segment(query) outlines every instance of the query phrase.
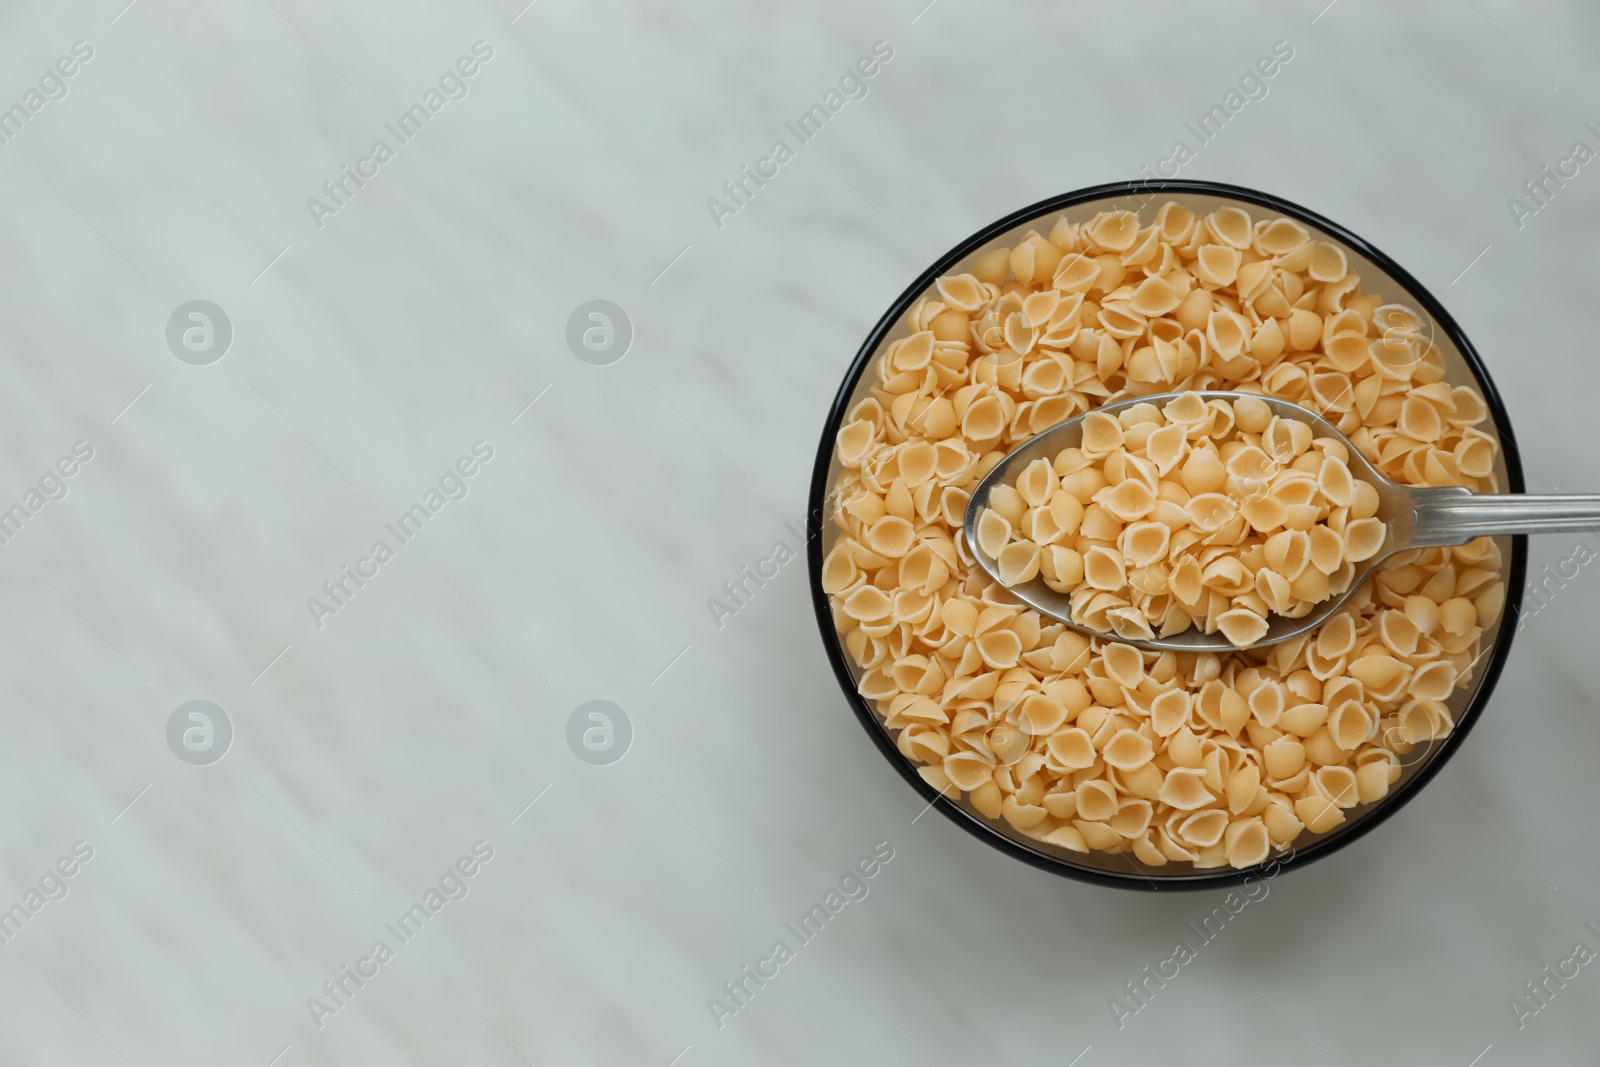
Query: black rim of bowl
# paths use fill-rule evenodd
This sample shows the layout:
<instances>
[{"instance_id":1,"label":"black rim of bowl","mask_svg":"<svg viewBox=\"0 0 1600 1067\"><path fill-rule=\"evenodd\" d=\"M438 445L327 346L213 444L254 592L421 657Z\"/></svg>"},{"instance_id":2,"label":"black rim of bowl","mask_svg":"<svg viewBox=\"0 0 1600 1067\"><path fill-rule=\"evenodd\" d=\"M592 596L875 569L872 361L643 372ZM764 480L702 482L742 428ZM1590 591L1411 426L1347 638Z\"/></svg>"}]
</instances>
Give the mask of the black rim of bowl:
<instances>
[{"instance_id":1,"label":"black rim of bowl","mask_svg":"<svg viewBox=\"0 0 1600 1067\"><path fill-rule=\"evenodd\" d=\"M1515 535L1506 575L1507 594L1499 631L1477 690L1450 734L1428 761L1357 823L1247 869L1222 868L1195 874L1149 876L1083 866L1022 846L930 786L898 750L888 730L858 691L821 582L823 529L829 518L824 502L837 434L857 383L886 335L935 279L985 243L1027 221L1092 200L1171 193L1216 195L1264 207L1322 230L1363 255L1400 285L1430 314L1454 344L1478 382L1503 445L1509 492L1525 492L1519 453L1507 411L1490 374L1460 326L1426 287L1383 252L1342 226L1293 202L1245 187L1197 180L1139 180L1101 184L1045 199L991 223L953 247L914 280L879 319L861 346L830 408L819 446L809 495L807 556L810 588L824 647L849 705L881 753L925 802L963 829L998 850L1035 867L1078 881L1137 890L1187 890L1219 887L1298 868L1348 846L1388 820L1434 778L1464 742L1491 697L1509 653L1521 607L1527 555L1527 536Z\"/></svg>"}]
</instances>

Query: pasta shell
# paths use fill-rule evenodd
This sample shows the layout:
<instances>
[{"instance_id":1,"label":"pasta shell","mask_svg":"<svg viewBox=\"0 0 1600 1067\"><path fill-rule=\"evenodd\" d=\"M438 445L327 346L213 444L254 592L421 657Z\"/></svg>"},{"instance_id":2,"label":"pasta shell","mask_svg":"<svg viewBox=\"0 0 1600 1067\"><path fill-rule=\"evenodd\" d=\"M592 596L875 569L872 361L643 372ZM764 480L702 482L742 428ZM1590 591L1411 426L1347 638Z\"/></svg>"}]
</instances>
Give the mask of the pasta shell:
<instances>
[{"instance_id":1,"label":"pasta shell","mask_svg":"<svg viewBox=\"0 0 1600 1067\"><path fill-rule=\"evenodd\" d=\"M967 752L958 752L946 757L942 765L945 774L953 785L963 790L970 791L987 782L992 781L994 766L977 753Z\"/></svg>"},{"instance_id":2,"label":"pasta shell","mask_svg":"<svg viewBox=\"0 0 1600 1067\"><path fill-rule=\"evenodd\" d=\"M1088 844L1077 828L1073 826L1062 826L1052 831L1042 839L1047 843L1079 853L1086 853L1090 851Z\"/></svg>"},{"instance_id":3,"label":"pasta shell","mask_svg":"<svg viewBox=\"0 0 1600 1067\"><path fill-rule=\"evenodd\" d=\"M1382 548L1387 536L1387 529L1383 522L1375 518L1364 518L1354 520L1346 524L1343 533L1345 545L1345 558L1353 562L1362 562L1375 556Z\"/></svg>"},{"instance_id":4,"label":"pasta shell","mask_svg":"<svg viewBox=\"0 0 1600 1067\"><path fill-rule=\"evenodd\" d=\"M1066 294L1080 294L1088 291L1095 286L1101 270L1097 260L1075 252L1064 256L1055 269L1052 283L1054 288Z\"/></svg>"},{"instance_id":5,"label":"pasta shell","mask_svg":"<svg viewBox=\"0 0 1600 1067\"><path fill-rule=\"evenodd\" d=\"M989 748L999 765L1006 766L1013 765L1027 753L1031 742L1030 736L1019 729L1007 723L1001 723L989 731L987 738Z\"/></svg>"},{"instance_id":6,"label":"pasta shell","mask_svg":"<svg viewBox=\"0 0 1600 1067\"><path fill-rule=\"evenodd\" d=\"M1087 227L1087 235L1096 246L1113 251L1124 251L1132 246L1140 230L1138 214L1128 211L1103 212Z\"/></svg>"},{"instance_id":7,"label":"pasta shell","mask_svg":"<svg viewBox=\"0 0 1600 1067\"><path fill-rule=\"evenodd\" d=\"M843 610L849 617L863 621L870 621L885 618L889 615L892 605L888 596L881 590L873 586L864 586L847 597L843 603Z\"/></svg>"},{"instance_id":8,"label":"pasta shell","mask_svg":"<svg viewBox=\"0 0 1600 1067\"><path fill-rule=\"evenodd\" d=\"M1307 533L1297 530L1285 530L1274 534L1266 539L1264 545L1266 562L1271 569L1287 578L1292 582L1302 574L1310 560L1310 541Z\"/></svg>"},{"instance_id":9,"label":"pasta shell","mask_svg":"<svg viewBox=\"0 0 1600 1067\"><path fill-rule=\"evenodd\" d=\"M1098 757L1088 733L1081 728L1073 727L1051 735L1046 745L1049 758L1058 767L1064 770L1082 770L1092 767Z\"/></svg>"},{"instance_id":10,"label":"pasta shell","mask_svg":"<svg viewBox=\"0 0 1600 1067\"><path fill-rule=\"evenodd\" d=\"M899 471L901 479L907 487L914 487L922 484L932 478L936 472L938 454L935 446L924 441L909 443L901 447L898 455Z\"/></svg>"},{"instance_id":11,"label":"pasta shell","mask_svg":"<svg viewBox=\"0 0 1600 1067\"><path fill-rule=\"evenodd\" d=\"M1137 522L1125 529L1119 546L1125 558L1136 567L1147 567L1166 557L1170 541L1171 529L1161 522Z\"/></svg>"},{"instance_id":12,"label":"pasta shell","mask_svg":"<svg viewBox=\"0 0 1600 1067\"><path fill-rule=\"evenodd\" d=\"M866 544L876 553L887 558L896 559L906 554L915 542L915 529L909 521L894 515L887 515L874 522L867 533Z\"/></svg>"},{"instance_id":13,"label":"pasta shell","mask_svg":"<svg viewBox=\"0 0 1600 1067\"><path fill-rule=\"evenodd\" d=\"M1130 299L1130 306L1138 313L1149 318L1155 318L1174 310L1182 300L1184 294L1163 278L1157 276L1145 279L1135 290Z\"/></svg>"},{"instance_id":14,"label":"pasta shell","mask_svg":"<svg viewBox=\"0 0 1600 1067\"><path fill-rule=\"evenodd\" d=\"M1125 728L1118 731L1106 745L1102 753L1106 763L1122 771L1132 771L1150 762L1154 754L1154 746L1150 739L1130 729Z\"/></svg>"},{"instance_id":15,"label":"pasta shell","mask_svg":"<svg viewBox=\"0 0 1600 1067\"><path fill-rule=\"evenodd\" d=\"M1232 284L1237 276L1241 260L1240 251L1228 245L1220 244L1211 244L1200 247L1194 271L1202 283L1214 288L1221 288Z\"/></svg>"},{"instance_id":16,"label":"pasta shell","mask_svg":"<svg viewBox=\"0 0 1600 1067\"><path fill-rule=\"evenodd\" d=\"M1232 822L1227 827L1224 837L1225 852L1229 865L1239 869L1252 867L1266 860L1271 850L1270 836L1263 820L1259 816Z\"/></svg>"},{"instance_id":17,"label":"pasta shell","mask_svg":"<svg viewBox=\"0 0 1600 1067\"><path fill-rule=\"evenodd\" d=\"M1252 302L1264 292L1272 281L1273 264L1269 261L1262 260L1245 264L1239 268L1235 281L1235 288L1242 303Z\"/></svg>"},{"instance_id":18,"label":"pasta shell","mask_svg":"<svg viewBox=\"0 0 1600 1067\"><path fill-rule=\"evenodd\" d=\"M1184 507L1184 511L1197 530L1206 533L1216 532L1235 518L1240 509L1234 498L1213 492L1196 493Z\"/></svg>"},{"instance_id":19,"label":"pasta shell","mask_svg":"<svg viewBox=\"0 0 1600 1067\"><path fill-rule=\"evenodd\" d=\"M1350 674L1363 683L1369 695L1376 699L1391 699L1401 691L1410 678L1410 667L1388 655L1379 653L1361 656L1351 662L1348 668Z\"/></svg>"},{"instance_id":20,"label":"pasta shell","mask_svg":"<svg viewBox=\"0 0 1600 1067\"><path fill-rule=\"evenodd\" d=\"M1369 738L1375 721L1361 703L1352 700L1344 702L1331 715L1328 722L1329 733L1341 749L1352 751Z\"/></svg>"},{"instance_id":21,"label":"pasta shell","mask_svg":"<svg viewBox=\"0 0 1600 1067\"><path fill-rule=\"evenodd\" d=\"M1246 609L1235 609L1222 613L1217 620L1217 626L1232 645L1246 649L1264 637L1269 627L1265 618Z\"/></svg>"},{"instance_id":22,"label":"pasta shell","mask_svg":"<svg viewBox=\"0 0 1600 1067\"><path fill-rule=\"evenodd\" d=\"M1284 848L1304 830L1304 824L1295 813L1292 805L1287 802L1280 804L1270 802L1260 815L1273 845Z\"/></svg>"},{"instance_id":23,"label":"pasta shell","mask_svg":"<svg viewBox=\"0 0 1600 1067\"><path fill-rule=\"evenodd\" d=\"M1298 773L1305 763L1305 749L1301 742L1289 737L1280 737L1263 748L1263 763L1270 779L1279 780L1287 779Z\"/></svg>"},{"instance_id":24,"label":"pasta shell","mask_svg":"<svg viewBox=\"0 0 1600 1067\"><path fill-rule=\"evenodd\" d=\"M1079 785L1075 794L1077 812L1081 818L1097 822L1106 821L1116 814L1119 806L1119 800L1115 791L1109 782L1102 779L1095 779Z\"/></svg>"},{"instance_id":25,"label":"pasta shell","mask_svg":"<svg viewBox=\"0 0 1600 1067\"><path fill-rule=\"evenodd\" d=\"M873 444L876 436L876 428L873 423L863 420L857 420L842 427L838 434L837 443L840 462L847 467L859 464Z\"/></svg>"},{"instance_id":26,"label":"pasta shell","mask_svg":"<svg viewBox=\"0 0 1600 1067\"><path fill-rule=\"evenodd\" d=\"M1156 224L1161 236L1162 240L1175 247L1185 244L1196 227L1197 218L1193 212L1174 201L1169 201L1158 210Z\"/></svg>"},{"instance_id":27,"label":"pasta shell","mask_svg":"<svg viewBox=\"0 0 1600 1067\"><path fill-rule=\"evenodd\" d=\"M1210 810L1202 812L1198 812L1183 819L1179 824L1178 832L1180 839L1191 847L1204 848L1214 845L1221 841L1228 826L1228 817L1226 812L1221 810Z\"/></svg>"},{"instance_id":28,"label":"pasta shell","mask_svg":"<svg viewBox=\"0 0 1600 1067\"><path fill-rule=\"evenodd\" d=\"M1283 712L1278 719L1277 726L1286 731L1301 738L1309 738L1319 730L1329 717L1329 710L1326 704L1307 702L1297 704Z\"/></svg>"},{"instance_id":29,"label":"pasta shell","mask_svg":"<svg viewBox=\"0 0 1600 1067\"><path fill-rule=\"evenodd\" d=\"M1311 795L1296 801L1294 807L1297 816L1312 833L1324 833L1344 822L1344 814L1332 801L1319 795Z\"/></svg>"},{"instance_id":30,"label":"pasta shell","mask_svg":"<svg viewBox=\"0 0 1600 1067\"><path fill-rule=\"evenodd\" d=\"M840 594L855 581L858 574L858 569L846 545L842 543L835 546L824 559L821 580L824 591L832 595Z\"/></svg>"},{"instance_id":31,"label":"pasta shell","mask_svg":"<svg viewBox=\"0 0 1600 1067\"><path fill-rule=\"evenodd\" d=\"M1188 721L1192 703L1189 694L1182 690L1174 689L1159 694L1151 703L1151 727L1160 736L1170 736L1183 727Z\"/></svg>"},{"instance_id":32,"label":"pasta shell","mask_svg":"<svg viewBox=\"0 0 1600 1067\"><path fill-rule=\"evenodd\" d=\"M982 284L979 280L971 275L943 276L936 281L936 286L945 304L960 311L971 312L978 310L984 299Z\"/></svg>"},{"instance_id":33,"label":"pasta shell","mask_svg":"<svg viewBox=\"0 0 1600 1067\"><path fill-rule=\"evenodd\" d=\"M1221 240L1235 249L1243 250L1250 247L1254 237L1252 220L1247 212L1241 208L1229 206L1217 209L1208 216L1207 221L1212 232Z\"/></svg>"},{"instance_id":34,"label":"pasta shell","mask_svg":"<svg viewBox=\"0 0 1600 1067\"><path fill-rule=\"evenodd\" d=\"M1124 438L1122 423L1111 416L1096 412L1092 412L1084 417L1082 424L1082 447L1085 452L1094 453L1105 453L1122 446Z\"/></svg>"},{"instance_id":35,"label":"pasta shell","mask_svg":"<svg viewBox=\"0 0 1600 1067\"><path fill-rule=\"evenodd\" d=\"M1248 501L1239 511L1256 532L1266 534L1287 523L1289 516L1288 508L1279 500L1270 496L1262 496Z\"/></svg>"},{"instance_id":36,"label":"pasta shell","mask_svg":"<svg viewBox=\"0 0 1600 1067\"><path fill-rule=\"evenodd\" d=\"M1246 764L1228 777L1225 788L1225 794L1230 812L1236 815L1241 813L1255 802L1261 783L1259 769L1254 764Z\"/></svg>"},{"instance_id":37,"label":"pasta shell","mask_svg":"<svg viewBox=\"0 0 1600 1067\"><path fill-rule=\"evenodd\" d=\"M1337 245L1324 241L1314 242L1314 248L1308 268L1308 272L1311 278L1320 282L1337 282L1344 278L1348 269L1346 257L1342 249Z\"/></svg>"},{"instance_id":38,"label":"pasta shell","mask_svg":"<svg viewBox=\"0 0 1600 1067\"><path fill-rule=\"evenodd\" d=\"M1023 731L1031 736L1050 736L1063 725L1069 713L1064 703L1041 694L1032 694L1023 701L1019 724Z\"/></svg>"},{"instance_id":39,"label":"pasta shell","mask_svg":"<svg viewBox=\"0 0 1600 1067\"><path fill-rule=\"evenodd\" d=\"M1013 826L1024 830L1037 826L1049 816L1044 807L1020 803L1014 796L1006 796L1002 802L1001 809L1002 817Z\"/></svg>"},{"instance_id":40,"label":"pasta shell","mask_svg":"<svg viewBox=\"0 0 1600 1067\"><path fill-rule=\"evenodd\" d=\"M1259 239L1262 250L1271 256L1280 256L1288 254L1305 245L1310 238L1302 226L1288 218L1279 218L1266 223L1259 231Z\"/></svg>"},{"instance_id":41,"label":"pasta shell","mask_svg":"<svg viewBox=\"0 0 1600 1067\"><path fill-rule=\"evenodd\" d=\"M1124 523L1132 522L1148 515L1154 510L1157 500L1156 492L1143 480L1129 478L1115 485L1097 493L1095 499L1107 512Z\"/></svg>"},{"instance_id":42,"label":"pasta shell","mask_svg":"<svg viewBox=\"0 0 1600 1067\"><path fill-rule=\"evenodd\" d=\"M992 508L986 508L981 512L977 528L978 542L981 549L991 558L998 558L1010 540L1012 529L1010 522L997 511Z\"/></svg>"},{"instance_id":43,"label":"pasta shell","mask_svg":"<svg viewBox=\"0 0 1600 1067\"><path fill-rule=\"evenodd\" d=\"M970 405L963 416L960 425L963 436L972 441L982 441L997 438L1004 430L1006 418L1003 406L999 398L994 396L987 396Z\"/></svg>"},{"instance_id":44,"label":"pasta shell","mask_svg":"<svg viewBox=\"0 0 1600 1067\"><path fill-rule=\"evenodd\" d=\"M1108 610L1105 615L1106 625L1111 633L1125 640L1151 640L1155 635L1149 619L1141 609L1133 607L1121 607Z\"/></svg>"},{"instance_id":45,"label":"pasta shell","mask_svg":"<svg viewBox=\"0 0 1600 1067\"><path fill-rule=\"evenodd\" d=\"M1158 796L1159 800L1181 811L1191 811L1205 806L1215 801L1215 796L1204 786L1202 770L1180 767L1169 771L1164 778Z\"/></svg>"},{"instance_id":46,"label":"pasta shell","mask_svg":"<svg viewBox=\"0 0 1600 1067\"><path fill-rule=\"evenodd\" d=\"M1058 479L1049 462L1042 458L1031 462L1017 479L1016 489L1028 506L1037 507L1049 502L1058 485Z\"/></svg>"},{"instance_id":47,"label":"pasta shell","mask_svg":"<svg viewBox=\"0 0 1600 1067\"><path fill-rule=\"evenodd\" d=\"M1356 775L1358 797L1361 803L1373 803L1387 795L1390 783L1388 765L1384 763L1370 763L1357 768Z\"/></svg>"},{"instance_id":48,"label":"pasta shell","mask_svg":"<svg viewBox=\"0 0 1600 1067\"><path fill-rule=\"evenodd\" d=\"M1013 631L1006 628L983 634L974 640L985 665L993 669L1008 669L1016 666L1022 650L1020 637Z\"/></svg>"},{"instance_id":49,"label":"pasta shell","mask_svg":"<svg viewBox=\"0 0 1600 1067\"><path fill-rule=\"evenodd\" d=\"M1211 449L1194 449L1189 455L1181 469L1180 478L1185 489L1192 495L1211 493L1221 488L1226 481L1227 473L1219 455Z\"/></svg>"},{"instance_id":50,"label":"pasta shell","mask_svg":"<svg viewBox=\"0 0 1600 1067\"><path fill-rule=\"evenodd\" d=\"M1121 590L1126 584L1126 574L1124 561L1119 553L1112 549L1097 545L1084 554L1084 581L1092 588L1107 591Z\"/></svg>"},{"instance_id":51,"label":"pasta shell","mask_svg":"<svg viewBox=\"0 0 1600 1067\"><path fill-rule=\"evenodd\" d=\"M1148 831L1153 815L1153 808L1149 801L1141 799L1122 798L1115 813L1109 821L1109 826L1120 835L1132 839L1140 838Z\"/></svg>"},{"instance_id":52,"label":"pasta shell","mask_svg":"<svg viewBox=\"0 0 1600 1067\"><path fill-rule=\"evenodd\" d=\"M1135 689L1145 677L1143 656L1136 647L1116 643L1107 643L1101 651L1101 662L1107 675L1123 688Z\"/></svg>"},{"instance_id":53,"label":"pasta shell","mask_svg":"<svg viewBox=\"0 0 1600 1067\"><path fill-rule=\"evenodd\" d=\"M1252 335L1248 322L1239 313L1223 309L1214 309L1208 317L1205 335L1208 344L1225 359L1233 359L1244 351Z\"/></svg>"},{"instance_id":54,"label":"pasta shell","mask_svg":"<svg viewBox=\"0 0 1600 1067\"><path fill-rule=\"evenodd\" d=\"M1255 587L1258 594L1274 612L1283 613L1291 608L1292 596L1289 580L1274 571L1264 568L1257 571L1255 577Z\"/></svg>"},{"instance_id":55,"label":"pasta shell","mask_svg":"<svg viewBox=\"0 0 1600 1067\"><path fill-rule=\"evenodd\" d=\"M1040 566L1040 547L1030 542L1016 542L1006 546L996 558L997 565L1001 582L1008 586L1016 586L1030 581L1039 574Z\"/></svg>"},{"instance_id":56,"label":"pasta shell","mask_svg":"<svg viewBox=\"0 0 1600 1067\"><path fill-rule=\"evenodd\" d=\"M906 338L893 343L886 354L889 363L897 371L920 371L928 365L932 357L936 338L931 331L920 331Z\"/></svg>"},{"instance_id":57,"label":"pasta shell","mask_svg":"<svg viewBox=\"0 0 1600 1067\"><path fill-rule=\"evenodd\" d=\"M1081 835L1084 842L1093 850L1110 850L1123 844L1124 839L1114 830L1104 823L1081 820L1077 820L1074 825Z\"/></svg>"}]
</instances>

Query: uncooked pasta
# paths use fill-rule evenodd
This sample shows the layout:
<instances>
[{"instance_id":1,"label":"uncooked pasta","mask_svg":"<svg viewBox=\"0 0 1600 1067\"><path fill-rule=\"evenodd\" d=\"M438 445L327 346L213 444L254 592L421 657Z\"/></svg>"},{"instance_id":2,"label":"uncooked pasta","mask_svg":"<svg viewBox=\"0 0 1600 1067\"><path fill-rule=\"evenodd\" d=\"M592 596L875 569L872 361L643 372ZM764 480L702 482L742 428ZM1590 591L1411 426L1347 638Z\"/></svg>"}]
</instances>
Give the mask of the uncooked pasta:
<instances>
[{"instance_id":1,"label":"uncooked pasta","mask_svg":"<svg viewBox=\"0 0 1600 1067\"><path fill-rule=\"evenodd\" d=\"M1352 476L1345 445L1333 437L1315 438L1310 424L1275 414L1256 396L1231 401L1188 391L1162 405L1137 403L1114 414L1092 411L1083 418L1081 444L1026 464L1013 483L994 485L977 523L978 548L997 565L1002 584L1012 588L1038 579L1054 591L1070 595L1071 620L1077 625L1127 639L1164 638L1196 626L1246 648L1266 635L1271 614L1297 619L1350 586L1357 564L1376 556L1386 539L1375 489Z\"/></svg>"},{"instance_id":2,"label":"uncooked pasta","mask_svg":"<svg viewBox=\"0 0 1600 1067\"><path fill-rule=\"evenodd\" d=\"M1328 419L1384 476L1406 485L1454 485L1494 493L1497 445L1481 394L1445 380L1443 358L1418 311L1364 291L1344 252L1294 221L1228 207L1200 216L1173 201L1147 223L1128 210L1053 225L976 256L968 272L942 277L907 313L904 332L875 359L869 393L850 410L837 436L836 536L821 571L836 625L866 697L926 782L1023 835L1070 851L1127 853L1142 870L1182 861L1203 868L1255 866L1302 837L1335 829L1355 806L1383 798L1400 776L1403 755L1452 731L1449 696L1470 681L1481 643L1505 602L1500 549L1491 538L1391 557L1315 632L1281 644L1223 654L1154 652L1078 632L1025 606L976 564L962 526L972 487L1011 450L1051 425L1109 402L1168 392L1239 389L1292 401ZM1088 585L1084 613L1142 632L1188 621L1247 636L1262 609L1289 613L1332 592L1349 564L1377 552L1384 534L1339 448L1241 401L1227 409L1185 398L1162 409L1091 422L1080 450L1023 473L982 534L1012 578L1037 572L1063 590ZM1218 531L1241 535L1209 559L1199 542ZM1228 504L1229 478L1266 491Z\"/></svg>"}]
</instances>

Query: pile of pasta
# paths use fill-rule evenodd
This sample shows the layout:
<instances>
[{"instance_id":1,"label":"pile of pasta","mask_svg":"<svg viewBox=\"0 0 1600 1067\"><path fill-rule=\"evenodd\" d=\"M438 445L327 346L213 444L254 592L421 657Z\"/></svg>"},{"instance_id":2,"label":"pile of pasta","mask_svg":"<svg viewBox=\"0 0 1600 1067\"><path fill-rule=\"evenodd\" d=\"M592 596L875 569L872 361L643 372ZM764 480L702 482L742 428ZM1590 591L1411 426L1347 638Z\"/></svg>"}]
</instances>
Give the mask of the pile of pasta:
<instances>
[{"instance_id":1,"label":"pile of pasta","mask_svg":"<svg viewBox=\"0 0 1600 1067\"><path fill-rule=\"evenodd\" d=\"M838 633L859 669L859 689L930 785L1031 838L1069 850L1128 853L1142 870L1180 862L1200 868L1254 866L1303 835L1333 830L1353 807L1385 797L1410 753L1454 728L1448 697L1472 678L1485 628L1495 624L1504 603L1501 554L1493 539L1391 556L1321 628L1291 642L1225 654L1153 652L1079 633L1026 607L975 563L962 529L971 488L1011 450L1046 427L1110 401L1179 390L1250 389L1295 402L1334 423L1383 475L1402 483L1495 491L1496 438L1483 430L1486 403L1472 387L1447 383L1443 358L1420 315L1365 292L1339 247L1316 239L1295 221L1225 207L1204 217L1168 202L1147 223L1131 211L1108 211L1084 222L1066 220L978 256L968 273L945 276L906 313L906 334L888 345L873 366L870 393L850 410L836 440L840 472L829 494L837 527L821 573Z\"/></svg>"},{"instance_id":2,"label":"pile of pasta","mask_svg":"<svg viewBox=\"0 0 1600 1067\"><path fill-rule=\"evenodd\" d=\"M1013 484L993 485L976 527L978 546L996 565L1002 584L1011 588L1040 578L1051 590L1070 595L1070 617L1077 625L1129 639L1167 637L1198 625L1244 649L1265 637L1271 613L1297 619L1350 585L1357 563L1372 558L1386 541L1376 488L1352 476L1345 444L1331 437L1315 438L1309 423L1281 417L1257 396L1231 401L1187 392L1163 404L1134 404L1115 413L1089 412L1082 421L1081 445L1028 463Z\"/></svg>"}]
</instances>

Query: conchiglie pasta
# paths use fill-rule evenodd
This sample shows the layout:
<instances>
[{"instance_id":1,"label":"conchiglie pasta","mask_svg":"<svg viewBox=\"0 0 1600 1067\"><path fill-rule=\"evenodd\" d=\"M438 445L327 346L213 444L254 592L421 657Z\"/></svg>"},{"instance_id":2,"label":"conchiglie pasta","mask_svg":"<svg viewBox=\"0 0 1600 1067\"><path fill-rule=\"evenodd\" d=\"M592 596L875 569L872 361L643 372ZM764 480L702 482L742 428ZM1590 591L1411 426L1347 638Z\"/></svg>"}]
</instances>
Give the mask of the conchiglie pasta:
<instances>
[{"instance_id":1,"label":"conchiglie pasta","mask_svg":"<svg viewBox=\"0 0 1600 1067\"><path fill-rule=\"evenodd\" d=\"M1208 402L1197 393L1183 393L1160 407L1141 404L1112 413L1095 412L1084 418L1081 445L1027 465L1012 485L995 486L979 522L979 544L991 558L1002 559L1001 583L1014 587L1041 576L1048 587L1074 596L1074 622L1131 640L1175 633L1194 625L1221 634L1238 647L1250 647L1266 635L1272 613L1299 618L1336 591L1329 577L1377 552L1386 529L1376 517L1348 520L1357 484L1342 446L1327 440L1313 450L1313 430L1303 422L1277 416L1258 398ZM1042 552L1076 533L1077 560ZM1223 598L1200 602L1206 590ZM1008 542L1015 535L1028 550Z\"/></svg>"},{"instance_id":2,"label":"conchiglie pasta","mask_svg":"<svg viewBox=\"0 0 1600 1067\"><path fill-rule=\"evenodd\" d=\"M1164 778L1158 796L1161 801L1180 811L1189 811L1203 807L1215 800L1215 796L1206 788L1203 774L1199 769L1185 768L1173 768Z\"/></svg>"},{"instance_id":3,"label":"conchiglie pasta","mask_svg":"<svg viewBox=\"0 0 1600 1067\"><path fill-rule=\"evenodd\" d=\"M1185 390L1226 389L1276 395L1321 413L1387 478L1497 492L1498 445L1484 400L1471 386L1448 383L1425 315L1369 294L1344 251L1292 220L1231 207L1202 216L1171 203L1150 215L1128 211L1061 220L975 257L969 272L942 277L906 315L836 434L835 537L825 541L819 578L863 698L877 708L899 751L930 786L1050 850L1125 852L1145 870L1256 867L1306 834L1330 832L1390 794L1418 753L1454 729L1453 700L1478 677L1477 658L1505 609L1504 560L1494 538L1386 559L1344 608L1301 641L1216 655L1147 654L1114 638L1200 627L1248 638L1274 613L1292 616L1349 587L1356 569L1384 548L1377 490L1352 474L1350 449L1277 415L1259 398L1212 402ZM1053 424L1092 411L1081 445L1048 457L990 495L969 545L963 527L972 489L1009 451ZM1073 618L1109 634L1091 638L1032 612L976 564L977 555L998 562L1008 582L1041 581L1071 600ZM1101 404L1169 391L1184 394L1169 403L1098 412Z\"/></svg>"}]
</instances>

